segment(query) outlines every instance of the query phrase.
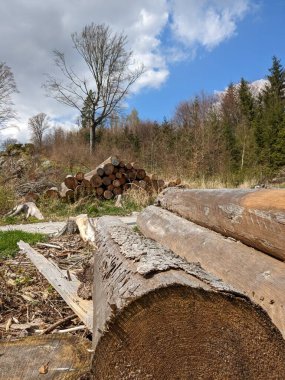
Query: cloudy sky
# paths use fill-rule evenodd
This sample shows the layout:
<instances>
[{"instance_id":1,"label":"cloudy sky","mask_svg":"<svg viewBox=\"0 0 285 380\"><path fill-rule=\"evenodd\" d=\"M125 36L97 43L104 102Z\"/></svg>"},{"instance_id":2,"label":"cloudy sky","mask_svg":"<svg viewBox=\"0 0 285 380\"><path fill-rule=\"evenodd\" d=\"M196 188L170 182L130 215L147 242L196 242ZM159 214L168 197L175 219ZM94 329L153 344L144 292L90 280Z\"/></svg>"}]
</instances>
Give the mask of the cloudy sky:
<instances>
[{"instance_id":1,"label":"cloudy sky","mask_svg":"<svg viewBox=\"0 0 285 380\"><path fill-rule=\"evenodd\" d=\"M128 36L129 46L133 51L137 60L142 62L148 70L133 89L133 94L127 99L128 113L134 107L138 110L140 117L144 119L160 120L171 117L178 103L193 96L202 90L210 93L225 88L231 81L236 82L243 76L250 81L263 78L271 64L272 55L277 55L285 64L285 22L285 0L113 0L0 0L0 60L5 62L12 68L20 93L13 98L18 112L18 129L3 130L1 137L12 136L25 141L29 138L26 126L28 118L39 112L45 112L56 122L64 122L68 126L74 121L77 115L75 111L46 96L41 86L45 80L44 73L55 73L52 54L54 49L64 52L68 61L75 69L79 61L72 46L71 33L78 31L91 22L108 24L116 32L123 32Z\"/></svg>"}]
</instances>

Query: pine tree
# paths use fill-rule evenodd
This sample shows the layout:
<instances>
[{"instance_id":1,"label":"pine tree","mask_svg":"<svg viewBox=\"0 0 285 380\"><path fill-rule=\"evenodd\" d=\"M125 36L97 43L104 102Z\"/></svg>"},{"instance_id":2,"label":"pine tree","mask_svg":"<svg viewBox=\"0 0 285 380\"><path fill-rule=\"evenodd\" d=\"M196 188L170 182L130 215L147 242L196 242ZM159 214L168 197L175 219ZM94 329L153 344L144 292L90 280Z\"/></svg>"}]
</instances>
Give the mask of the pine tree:
<instances>
[{"instance_id":1,"label":"pine tree","mask_svg":"<svg viewBox=\"0 0 285 380\"><path fill-rule=\"evenodd\" d=\"M256 128L256 139L259 150L259 162L273 170L285 164L285 149L284 145L285 125L285 112L284 108L285 104L285 72L279 59L273 56L272 66L269 70L270 74L267 78L269 82L262 95L262 100L260 110L260 114Z\"/></svg>"}]
</instances>

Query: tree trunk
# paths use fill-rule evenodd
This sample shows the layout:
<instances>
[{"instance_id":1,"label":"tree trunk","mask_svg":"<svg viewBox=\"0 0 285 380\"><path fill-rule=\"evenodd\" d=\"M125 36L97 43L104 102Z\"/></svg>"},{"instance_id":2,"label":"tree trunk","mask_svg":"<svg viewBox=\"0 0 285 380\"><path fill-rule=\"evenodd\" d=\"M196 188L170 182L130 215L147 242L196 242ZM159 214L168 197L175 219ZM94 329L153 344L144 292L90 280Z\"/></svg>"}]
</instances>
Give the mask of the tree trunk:
<instances>
[{"instance_id":1,"label":"tree trunk","mask_svg":"<svg viewBox=\"0 0 285 380\"><path fill-rule=\"evenodd\" d=\"M147 237L155 240L190 262L199 262L205 270L215 275L244 293L256 303L266 310L273 322L278 328L285 339L285 263L247 246L226 238L215 232L199 226L176 215L168 211L153 206L149 206L138 216L137 221L138 226L141 232Z\"/></svg>"},{"instance_id":2,"label":"tree trunk","mask_svg":"<svg viewBox=\"0 0 285 380\"><path fill-rule=\"evenodd\" d=\"M142 237L116 218L104 217L97 220L95 237L97 249L94 258L94 289L93 293L94 311L93 337L94 353L92 364L92 374L97 380L128 379L179 379L258 379L283 378L285 369L285 343L281 335L264 312L247 298L216 279L195 263L189 263L151 240Z\"/></svg>"},{"instance_id":3,"label":"tree trunk","mask_svg":"<svg viewBox=\"0 0 285 380\"><path fill-rule=\"evenodd\" d=\"M92 155L95 151L96 135L96 126L94 122L91 122L90 125L90 129L89 127L90 133L90 155Z\"/></svg>"},{"instance_id":4,"label":"tree trunk","mask_svg":"<svg viewBox=\"0 0 285 380\"><path fill-rule=\"evenodd\" d=\"M260 190L238 189L206 190L194 190L170 189L165 191L157 198L162 207L198 224L211 229L226 236L230 236L243 242L248 245L258 249L284 261L285 259L285 190L281 189L268 189Z\"/></svg>"}]
</instances>

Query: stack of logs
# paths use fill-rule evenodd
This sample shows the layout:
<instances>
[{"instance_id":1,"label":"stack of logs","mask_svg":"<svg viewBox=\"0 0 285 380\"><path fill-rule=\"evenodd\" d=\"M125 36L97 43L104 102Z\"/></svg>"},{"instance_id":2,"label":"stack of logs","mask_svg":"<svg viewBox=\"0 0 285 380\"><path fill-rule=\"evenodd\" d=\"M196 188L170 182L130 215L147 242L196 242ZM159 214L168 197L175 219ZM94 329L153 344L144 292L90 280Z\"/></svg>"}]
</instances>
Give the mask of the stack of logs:
<instances>
[{"instance_id":1,"label":"stack of logs","mask_svg":"<svg viewBox=\"0 0 285 380\"><path fill-rule=\"evenodd\" d=\"M139 164L135 163L127 163L118 159L117 157L110 157L93 170L86 174L79 172L74 176L70 175L67 176L61 186L60 192L55 186L45 192L45 195L50 198L61 198L68 201L72 201L91 194L95 195L99 198L109 200L131 188L138 189L143 189L150 194L161 191L164 188L170 186L178 186L181 182L180 178L166 185L164 180L158 178L156 175L148 176L145 170L141 168Z\"/></svg>"}]
</instances>

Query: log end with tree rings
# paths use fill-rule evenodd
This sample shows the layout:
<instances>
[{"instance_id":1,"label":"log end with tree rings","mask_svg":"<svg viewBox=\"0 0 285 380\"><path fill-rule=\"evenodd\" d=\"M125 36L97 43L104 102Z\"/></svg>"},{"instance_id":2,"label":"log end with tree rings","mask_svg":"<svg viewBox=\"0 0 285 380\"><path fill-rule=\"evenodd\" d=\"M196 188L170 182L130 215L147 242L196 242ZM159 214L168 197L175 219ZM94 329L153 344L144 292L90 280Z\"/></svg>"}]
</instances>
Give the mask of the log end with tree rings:
<instances>
[{"instance_id":1,"label":"log end with tree rings","mask_svg":"<svg viewBox=\"0 0 285 380\"><path fill-rule=\"evenodd\" d=\"M260 311L255 309L244 300L185 286L174 285L169 287L158 289L145 295L128 306L108 327L108 333L103 335L97 347L93 362L94 377L99 380L108 379L185 379L281 379L285 372L285 360L284 342Z\"/></svg>"},{"instance_id":2,"label":"log end with tree rings","mask_svg":"<svg viewBox=\"0 0 285 380\"><path fill-rule=\"evenodd\" d=\"M280 333L265 312L246 297L207 272L195 263L189 263L161 245L136 233L130 228L115 218L103 217L96 222L96 251L94 257L94 284L93 299L95 311L93 329L94 355L92 363L92 370L95 380L116 379L221 379L283 379L285 371L285 343Z\"/></svg>"}]
</instances>

